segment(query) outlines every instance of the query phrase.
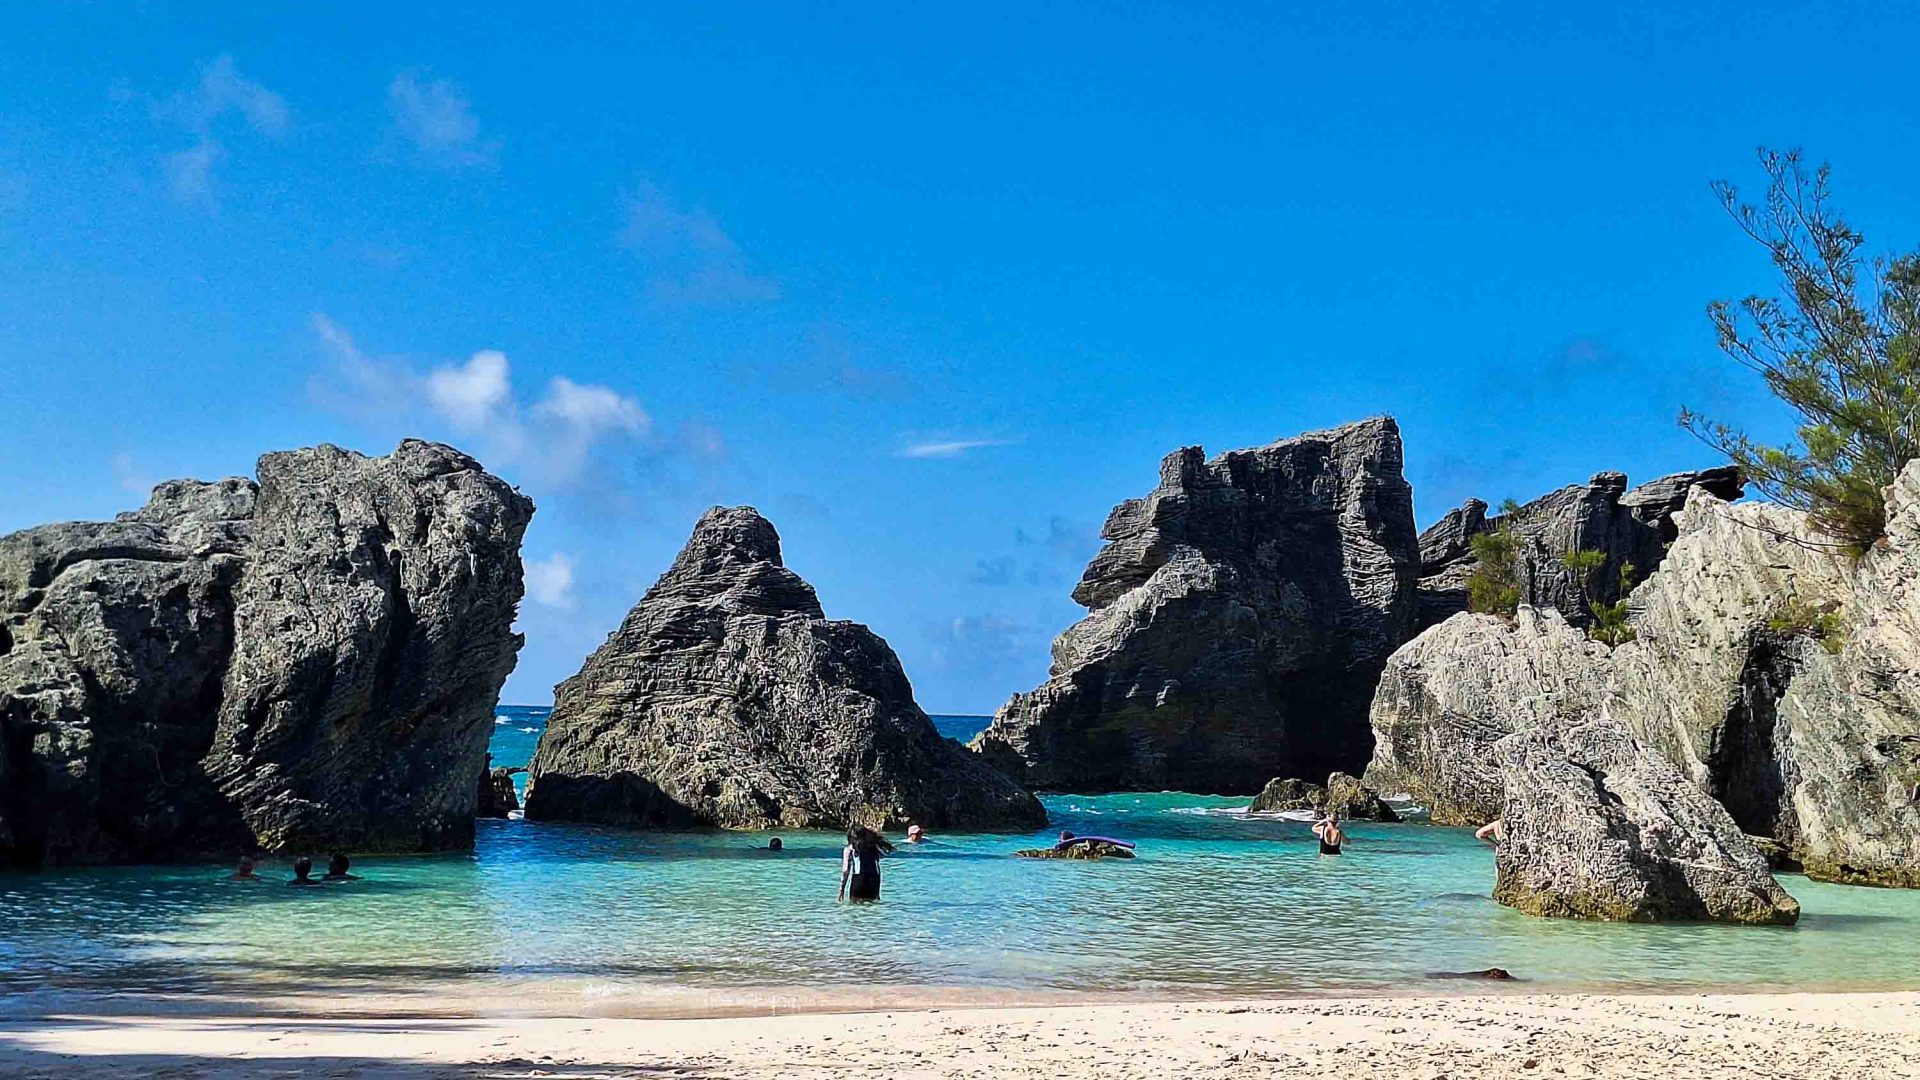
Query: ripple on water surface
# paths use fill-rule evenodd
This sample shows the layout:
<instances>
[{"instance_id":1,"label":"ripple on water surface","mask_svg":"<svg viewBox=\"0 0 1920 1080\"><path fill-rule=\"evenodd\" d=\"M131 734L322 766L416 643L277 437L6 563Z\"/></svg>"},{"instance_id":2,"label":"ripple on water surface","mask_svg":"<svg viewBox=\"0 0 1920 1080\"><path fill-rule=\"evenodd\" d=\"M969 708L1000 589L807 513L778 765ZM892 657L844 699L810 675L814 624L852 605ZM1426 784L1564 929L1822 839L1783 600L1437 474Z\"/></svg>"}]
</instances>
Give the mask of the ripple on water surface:
<instances>
[{"instance_id":1,"label":"ripple on water surface","mask_svg":"<svg viewBox=\"0 0 1920 1080\"><path fill-rule=\"evenodd\" d=\"M1246 800L1157 793L1049 797L1050 829L1030 836L944 835L886 861L883 903L866 907L835 904L840 838L827 833L785 833L786 852L766 853L764 834L655 834L522 822L482 821L473 855L357 860L365 881L316 889L226 883L215 867L73 869L0 875L0 990L179 991L273 982L321 992L390 986L394 976L470 984L580 977L600 986L831 987L911 986L1121 992L1375 991L1425 985L1427 972L1502 966L1544 987L1920 987L1920 892L1856 889L1784 878L1806 913L1797 929L1616 925L1530 919L1491 903L1492 853L1463 829L1353 823L1349 855L1320 858L1306 823L1232 813ZM1020 861L1010 854L1063 828L1138 840L1140 859L1097 863ZM496 728L496 764L522 764L537 720Z\"/></svg>"}]
</instances>

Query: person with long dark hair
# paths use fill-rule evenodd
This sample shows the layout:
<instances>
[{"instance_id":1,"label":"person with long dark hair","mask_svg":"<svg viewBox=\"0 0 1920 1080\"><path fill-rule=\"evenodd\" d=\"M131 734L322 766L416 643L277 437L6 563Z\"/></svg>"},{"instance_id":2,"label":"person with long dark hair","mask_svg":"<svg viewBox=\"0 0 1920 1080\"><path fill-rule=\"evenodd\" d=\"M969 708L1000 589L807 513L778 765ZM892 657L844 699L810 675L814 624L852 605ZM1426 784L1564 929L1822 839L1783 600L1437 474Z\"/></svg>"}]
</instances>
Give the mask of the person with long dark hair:
<instances>
[{"instance_id":1,"label":"person with long dark hair","mask_svg":"<svg viewBox=\"0 0 1920 1080\"><path fill-rule=\"evenodd\" d=\"M882 856L893 851L893 846L874 830L865 826L856 826L849 829L846 846L843 850L840 898L858 902L878 901L880 892L880 878L879 863Z\"/></svg>"}]
</instances>

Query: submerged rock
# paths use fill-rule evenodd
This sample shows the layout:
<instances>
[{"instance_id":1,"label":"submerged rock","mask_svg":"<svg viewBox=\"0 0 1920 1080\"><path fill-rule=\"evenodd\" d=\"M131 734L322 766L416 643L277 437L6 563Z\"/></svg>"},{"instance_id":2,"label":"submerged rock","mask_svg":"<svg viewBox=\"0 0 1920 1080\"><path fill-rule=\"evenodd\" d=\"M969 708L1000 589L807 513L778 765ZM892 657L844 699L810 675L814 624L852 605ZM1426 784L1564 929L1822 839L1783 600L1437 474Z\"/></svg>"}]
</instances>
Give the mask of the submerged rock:
<instances>
[{"instance_id":1,"label":"submerged rock","mask_svg":"<svg viewBox=\"0 0 1920 1080\"><path fill-rule=\"evenodd\" d=\"M1045 823L1045 812L1036 799L937 730L917 705L894 651L864 625L826 619L811 586L784 566L774 526L749 507L713 509L702 517L676 560L576 675L562 683L530 769L527 817L645 827L900 827L911 822L937 829L1028 829Z\"/></svg>"},{"instance_id":2,"label":"submerged rock","mask_svg":"<svg viewBox=\"0 0 1920 1080\"><path fill-rule=\"evenodd\" d=\"M1672 474L1628 490L1626 475L1612 471L1597 473L1584 485L1572 485L1538 498L1505 515L1487 517L1487 505L1477 498L1450 512L1420 535L1419 626L1423 630L1467 609L1469 577L1478 564L1471 547L1472 537L1504 527L1510 528L1519 540L1516 563L1523 604L1558 610L1576 627L1590 623L1589 599L1616 600L1621 566L1631 563L1640 578L1658 567L1678 530L1672 518L1683 508L1687 492L1697 485L1726 500L1738 499L1745 490L1737 470L1729 466ZM1605 557L1601 566L1590 573L1587 586L1561 562L1568 552L1597 550Z\"/></svg>"},{"instance_id":3,"label":"submerged rock","mask_svg":"<svg viewBox=\"0 0 1920 1080\"><path fill-rule=\"evenodd\" d=\"M1105 858L1133 859L1137 856L1133 850L1122 845L1104 841L1092 840L1065 846L1035 849L1021 849L1014 854L1019 858L1040 859L1098 860Z\"/></svg>"},{"instance_id":4,"label":"submerged rock","mask_svg":"<svg viewBox=\"0 0 1920 1080\"><path fill-rule=\"evenodd\" d=\"M1504 837L1497 846L1495 900L1532 915L1622 921L1707 920L1788 926L1797 920L1800 906L1773 879L1766 861L1723 809L1657 753L1637 741L1623 724L1603 719L1555 729L1542 728L1510 735L1498 744L1505 800Z\"/></svg>"},{"instance_id":5,"label":"submerged rock","mask_svg":"<svg viewBox=\"0 0 1920 1080\"><path fill-rule=\"evenodd\" d=\"M1378 418L1207 459L1197 446L1177 451L1162 462L1160 484L1149 496L1116 506L1102 532L1108 544L1091 562L1073 596L1092 612L1054 642L1052 677L1036 690L1013 697L972 745L990 761L1037 788L1084 791L1173 789L1240 794L1256 792L1271 777L1358 769L1370 756L1365 711L1385 658L1413 631L1417 550L1399 431L1391 418Z\"/></svg>"},{"instance_id":6,"label":"submerged rock","mask_svg":"<svg viewBox=\"0 0 1920 1080\"><path fill-rule=\"evenodd\" d=\"M49 525L0 538L0 738L6 782L0 789L0 856L15 863L147 861L223 856L236 849L434 850L470 844L474 789L499 688L520 644L509 628L521 591L518 547L532 504L451 448L408 440L388 457L371 459L328 446L262 457L258 480L161 484L146 507L111 522Z\"/></svg>"},{"instance_id":7,"label":"submerged rock","mask_svg":"<svg viewBox=\"0 0 1920 1080\"><path fill-rule=\"evenodd\" d=\"M1295 779L1277 778L1268 782L1247 809L1247 813L1268 813L1290 811L1336 812L1343 818L1397 823L1399 816L1376 792L1351 775L1335 771L1324 786Z\"/></svg>"}]
</instances>

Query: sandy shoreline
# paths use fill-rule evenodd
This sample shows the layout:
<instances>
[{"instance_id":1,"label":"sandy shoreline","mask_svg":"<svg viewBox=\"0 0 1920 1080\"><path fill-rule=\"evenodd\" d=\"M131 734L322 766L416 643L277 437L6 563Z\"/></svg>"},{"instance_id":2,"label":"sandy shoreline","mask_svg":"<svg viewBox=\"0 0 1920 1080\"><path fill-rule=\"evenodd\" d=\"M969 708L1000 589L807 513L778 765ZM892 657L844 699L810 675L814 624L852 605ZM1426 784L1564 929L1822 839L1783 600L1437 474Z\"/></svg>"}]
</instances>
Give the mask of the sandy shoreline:
<instances>
[{"instance_id":1,"label":"sandy shoreline","mask_svg":"<svg viewBox=\"0 0 1920 1080\"><path fill-rule=\"evenodd\" d=\"M279 1076L434 1078L449 1077L1046 1077L1055 1080L1167 1077L1404 1077L1424 1080L1509 1077L1814 1078L1920 1077L1920 993L1732 995L1482 995L974 1008L692 1020L576 1018L361 1019L276 1016L65 1016L0 1024L0 1076L91 1075L237 1078Z\"/></svg>"}]
</instances>

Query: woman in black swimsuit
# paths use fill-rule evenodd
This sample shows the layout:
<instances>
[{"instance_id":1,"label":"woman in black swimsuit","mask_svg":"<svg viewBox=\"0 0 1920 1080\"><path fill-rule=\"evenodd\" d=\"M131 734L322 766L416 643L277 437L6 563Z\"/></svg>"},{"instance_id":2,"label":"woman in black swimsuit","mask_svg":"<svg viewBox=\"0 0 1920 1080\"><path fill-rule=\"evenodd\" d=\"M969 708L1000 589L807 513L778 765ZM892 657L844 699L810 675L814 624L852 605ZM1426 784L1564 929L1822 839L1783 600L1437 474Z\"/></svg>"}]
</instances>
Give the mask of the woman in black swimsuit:
<instances>
[{"instance_id":1,"label":"woman in black swimsuit","mask_svg":"<svg viewBox=\"0 0 1920 1080\"><path fill-rule=\"evenodd\" d=\"M1315 824L1313 831L1319 842L1319 854L1324 855L1341 855L1345 837L1343 831L1339 829L1337 817L1330 816Z\"/></svg>"},{"instance_id":2,"label":"woman in black swimsuit","mask_svg":"<svg viewBox=\"0 0 1920 1080\"><path fill-rule=\"evenodd\" d=\"M872 829L864 826L858 826L849 830L847 844L843 851L840 898L861 902L878 900L880 891L879 861L882 856L893 851L893 846Z\"/></svg>"}]
</instances>

